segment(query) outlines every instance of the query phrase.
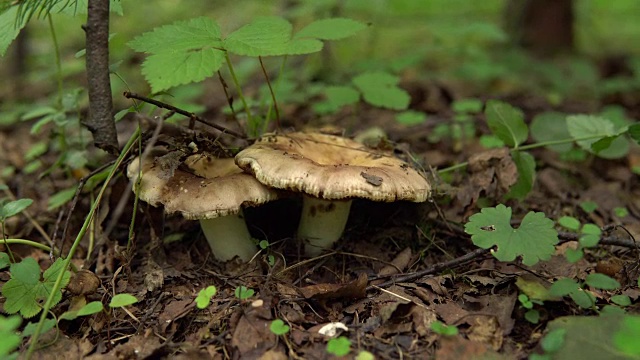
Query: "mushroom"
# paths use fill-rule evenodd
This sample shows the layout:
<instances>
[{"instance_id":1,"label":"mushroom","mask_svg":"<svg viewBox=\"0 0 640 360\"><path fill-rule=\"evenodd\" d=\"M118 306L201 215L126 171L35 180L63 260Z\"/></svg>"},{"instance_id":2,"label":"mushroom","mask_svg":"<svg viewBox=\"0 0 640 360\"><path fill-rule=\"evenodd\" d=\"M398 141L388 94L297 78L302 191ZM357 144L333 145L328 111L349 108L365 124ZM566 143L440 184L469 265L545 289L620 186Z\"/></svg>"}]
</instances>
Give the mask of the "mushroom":
<instances>
[{"instance_id":1,"label":"mushroom","mask_svg":"<svg viewBox=\"0 0 640 360\"><path fill-rule=\"evenodd\" d=\"M357 198L389 202L401 200L416 202L425 202L431 194L431 186L423 176L404 162L396 158L389 152L374 151L355 141L337 136L315 133L296 132L284 135L266 135L259 139L252 145L238 153L235 158L236 164L246 171L253 173L260 182L270 187L301 192L303 193L303 209L297 233L299 238L307 243L306 250L307 255L314 256L331 247L342 235L348 218L352 199Z\"/></svg>"},{"instance_id":2,"label":"mushroom","mask_svg":"<svg viewBox=\"0 0 640 360\"><path fill-rule=\"evenodd\" d=\"M242 208L246 206L256 206L278 198L276 191L265 186L236 166L232 158L217 158L204 154L195 154L186 159L185 163L190 171L178 167L174 170L169 170L154 159L153 155L142 160L142 176L138 192L139 198L153 206L164 205L165 212L170 213L180 212L186 219L198 219L213 254L218 259L224 261L230 260L237 256L244 261L248 261L255 255L257 248L251 237L243 217ZM135 158L128 167L127 176L135 183L140 173L140 158ZM155 156L167 153L155 151Z\"/></svg>"}]
</instances>

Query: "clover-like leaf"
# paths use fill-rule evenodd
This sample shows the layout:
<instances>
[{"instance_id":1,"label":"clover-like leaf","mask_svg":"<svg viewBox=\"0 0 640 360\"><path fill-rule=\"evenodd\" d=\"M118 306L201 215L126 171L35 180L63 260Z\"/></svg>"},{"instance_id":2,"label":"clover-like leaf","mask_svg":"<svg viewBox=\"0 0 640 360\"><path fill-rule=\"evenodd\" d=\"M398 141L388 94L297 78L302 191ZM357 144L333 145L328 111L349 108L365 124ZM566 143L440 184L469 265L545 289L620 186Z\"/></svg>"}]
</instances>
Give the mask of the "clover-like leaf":
<instances>
[{"instance_id":1,"label":"clover-like leaf","mask_svg":"<svg viewBox=\"0 0 640 360\"><path fill-rule=\"evenodd\" d=\"M302 38L306 37L310 38L314 38L322 40L339 40L351 36L365 28L367 26L360 22L346 18L331 18L327 19L323 19L314 21L296 33L295 38Z\"/></svg>"},{"instance_id":2,"label":"clover-like leaf","mask_svg":"<svg viewBox=\"0 0 640 360\"><path fill-rule=\"evenodd\" d=\"M372 105L395 110L403 110L407 108L410 102L410 96L405 90L397 86L400 80L397 76L383 72L372 72L362 74L356 77L352 80L354 84L362 94L365 101Z\"/></svg>"},{"instance_id":3,"label":"clover-like leaf","mask_svg":"<svg viewBox=\"0 0 640 360\"><path fill-rule=\"evenodd\" d=\"M538 212L529 212L522 220L519 228L515 229L510 224L512 209L501 204L493 208L483 208L480 213L472 215L465 227L465 231L472 236L472 240L475 245L482 248L498 247L492 254L500 261L512 261L520 255L524 264L530 266L535 264L539 261L549 259L555 250L554 246L558 241L558 235L555 229L553 221L545 217L544 213Z\"/></svg>"},{"instance_id":4,"label":"clover-like leaf","mask_svg":"<svg viewBox=\"0 0 640 360\"><path fill-rule=\"evenodd\" d=\"M224 41L224 48L231 53L248 56L270 56L287 55L287 49L292 36L292 24L283 18L277 17L261 17L231 33Z\"/></svg>"},{"instance_id":5,"label":"clover-like leaf","mask_svg":"<svg viewBox=\"0 0 640 360\"><path fill-rule=\"evenodd\" d=\"M524 121L524 116L521 110L501 101L493 100L487 101L485 113L487 123L492 132L506 144L511 147L515 147L525 141L528 136L528 128Z\"/></svg>"},{"instance_id":6,"label":"clover-like leaf","mask_svg":"<svg viewBox=\"0 0 640 360\"><path fill-rule=\"evenodd\" d=\"M10 314L19 313L25 318L29 318L37 315L40 311L44 302L50 295L60 271L65 271L62 283L62 288L68 284L70 277L70 273L64 268L63 259L59 258L45 271L41 281L40 267L34 258L27 258L19 263L15 263L10 266L11 279L2 287L2 294L7 298L3 309ZM62 294L60 290L53 294L53 305L57 304L62 298Z\"/></svg>"},{"instance_id":7,"label":"clover-like leaf","mask_svg":"<svg viewBox=\"0 0 640 360\"><path fill-rule=\"evenodd\" d=\"M235 290L234 294L238 299L243 300L247 299L253 296L255 292L253 289L248 288L244 286L238 286Z\"/></svg>"},{"instance_id":8,"label":"clover-like leaf","mask_svg":"<svg viewBox=\"0 0 640 360\"><path fill-rule=\"evenodd\" d=\"M157 28L150 32L144 33L128 43L134 50L151 54L143 63L143 74L151 86L153 92L159 92L175 86L192 82L200 81L214 74L223 64L225 55L222 45L220 28L216 22L206 17L201 17L185 21L180 21Z\"/></svg>"},{"instance_id":9,"label":"clover-like leaf","mask_svg":"<svg viewBox=\"0 0 640 360\"><path fill-rule=\"evenodd\" d=\"M288 333L290 329L290 327L284 323L284 321L280 319L275 319L277 320L272 321L270 325L270 330L273 334L278 335L283 335Z\"/></svg>"},{"instance_id":10,"label":"clover-like leaf","mask_svg":"<svg viewBox=\"0 0 640 360\"><path fill-rule=\"evenodd\" d=\"M203 309L207 307L208 306L210 302L212 297L217 293L217 289L216 287L212 285L205 288L201 290L195 300L196 304L199 309Z\"/></svg>"}]
</instances>

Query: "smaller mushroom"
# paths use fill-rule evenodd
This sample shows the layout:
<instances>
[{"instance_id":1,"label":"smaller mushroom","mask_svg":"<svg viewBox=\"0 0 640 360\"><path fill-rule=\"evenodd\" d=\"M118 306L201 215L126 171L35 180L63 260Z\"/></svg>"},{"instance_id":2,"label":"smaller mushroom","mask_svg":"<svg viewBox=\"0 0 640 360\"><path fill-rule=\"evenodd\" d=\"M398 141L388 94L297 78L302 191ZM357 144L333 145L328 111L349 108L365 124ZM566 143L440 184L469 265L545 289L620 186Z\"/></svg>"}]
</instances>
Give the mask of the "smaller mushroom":
<instances>
[{"instance_id":1,"label":"smaller mushroom","mask_svg":"<svg viewBox=\"0 0 640 360\"><path fill-rule=\"evenodd\" d=\"M431 187L428 181L418 172L403 161L394 157L392 153L372 150L357 142L343 137L316 133L297 132L283 135L266 135L259 139L252 145L238 153L235 158L238 166L254 174L261 183L279 189L303 192L303 208L297 236L307 242L306 253L310 255L316 255L329 248L341 237L348 219L352 198L358 198L389 202L403 200L415 202L425 202L431 194Z\"/></svg>"},{"instance_id":2,"label":"smaller mushroom","mask_svg":"<svg viewBox=\"0 0 640 360\"><path fill-rule=\"evenodd\" d=\"M139 187L133 186L140 198L153 206L164 205L165 212L170 213L180 212L186 219L198 219L213 254L218 259L224 261L230 260L237 256L244 261L250 260L258 250L251 237L242 213L242 207L255 206L277 199L278 195L276 191L261 184L252 176L245 173L235 165L232 158L217 158L204 154L191 155L185 162L190 171L185 170L180 167L170 172L153 159L167 153L163 151L154 151L154 154L142 160L142 167L140 167L140 158L134 159L128 167L127 176L135 183L138 179L138 174L142 174Z\"/></svg>"}]
</instances>

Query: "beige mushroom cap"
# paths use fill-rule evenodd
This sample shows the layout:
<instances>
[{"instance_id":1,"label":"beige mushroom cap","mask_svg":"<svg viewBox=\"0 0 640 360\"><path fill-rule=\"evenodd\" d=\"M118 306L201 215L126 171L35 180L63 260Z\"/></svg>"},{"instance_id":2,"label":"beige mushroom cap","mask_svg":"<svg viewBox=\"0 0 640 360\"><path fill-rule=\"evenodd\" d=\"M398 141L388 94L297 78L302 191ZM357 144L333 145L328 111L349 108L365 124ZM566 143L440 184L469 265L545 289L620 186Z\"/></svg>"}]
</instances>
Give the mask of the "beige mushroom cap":
<instances>
[{"instance_id":1,"label":"beige mushroom cap","mask_svg":"<svg viewBox=\"0 0 640 360\"><path fill-rule=\"evenodd\" d=\"M142 177L139 194L140 199L154 206L163 205L167 213L181 213L186 219L209 219L238 213L242 207L255 206L277 199L278 195L276 191L263 185L252 176L244 172L234 164L233 158L222 159L200 154L189 157L185 163L192 169L193 173L179 168L175 169L173 176L167 176L168 171L162 168L158 162L154 160L154 156L163 155L156 152L153 156L149 156L142 161ZM130 179L137 180L140 167L140 158L135 158L128 167L127 174Z\"/></svg>"},{"instance_id":2,"label":"beige mushroom cap","mask_svg":"<svg viewBox=\"0 0 640 360\"><path fill-rule=\"evenodd\" d=\"M319 198L332 200L358 198L389 202L399 200L418 202L425 202L431 194L431 186L423 176L403 161L394 157L391 153L373 150L355 141L346 138L325 134L297 132L283 135L266 135L259 139L251 146L238 153L235 158L236 164L247 171L252 172L260 182L271 187L302 192Z\"/></svg>"}]
</instances>

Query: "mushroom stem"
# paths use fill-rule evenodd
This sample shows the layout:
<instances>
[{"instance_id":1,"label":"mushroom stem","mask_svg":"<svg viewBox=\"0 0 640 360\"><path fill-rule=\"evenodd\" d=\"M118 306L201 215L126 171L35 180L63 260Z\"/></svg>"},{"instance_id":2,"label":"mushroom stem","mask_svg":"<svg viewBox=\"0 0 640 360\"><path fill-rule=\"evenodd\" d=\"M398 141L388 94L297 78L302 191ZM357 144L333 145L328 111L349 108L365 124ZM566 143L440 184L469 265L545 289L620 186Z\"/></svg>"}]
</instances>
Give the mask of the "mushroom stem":
<instances>
[{"instance_id":1,"label":"mushroom stem","mask_svg":"<svg viewBox=\"0 0 640 360\"><path fill-rule=\"evenodd\" d=\"M208 219L200 219L201 227L207 240L212 252L216 259L223 261L227 261L232 259L237 256L243 261L248 261L256 254L257 250L256 246L252 239L241 211L237 214Z\"/></svg>"},{"instance_id":2,"label":"mushroom stem","mask_svg":"<svg viewBox=\"0 0 640 360\"><path fill-rule=\"evenodd\" d=\"M331 248L333 244L341 237L347 222L351 206L352 200L325 200L309 196L304 194L302 213L297 233L299 239L302 239L305 243L305 251L308 256L317 256L325 250Z\"/></svg>"}]
</instances>

